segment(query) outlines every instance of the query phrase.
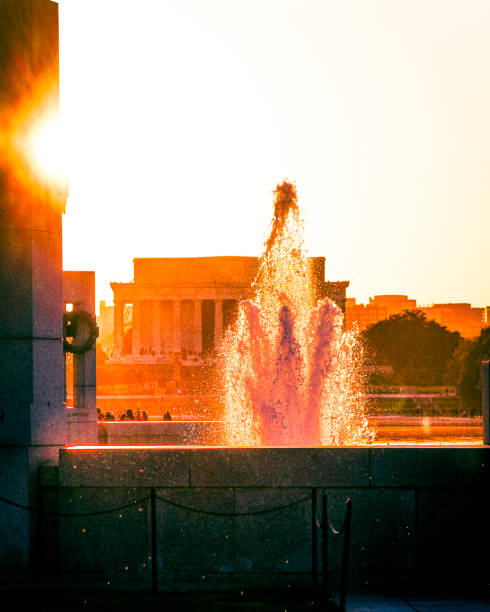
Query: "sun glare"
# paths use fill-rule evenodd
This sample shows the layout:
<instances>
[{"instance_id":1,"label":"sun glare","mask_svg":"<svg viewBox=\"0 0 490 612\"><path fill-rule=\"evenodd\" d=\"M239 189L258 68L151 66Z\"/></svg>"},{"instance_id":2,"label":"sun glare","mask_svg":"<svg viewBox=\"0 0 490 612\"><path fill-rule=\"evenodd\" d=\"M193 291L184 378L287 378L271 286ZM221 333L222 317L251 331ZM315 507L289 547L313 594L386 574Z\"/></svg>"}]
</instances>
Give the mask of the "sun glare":
<instances>
[{"instance_id":1,"label":"sun glare","mask_svg":"<svg viewBox=\"0 0 490 612\"><path fill-rule=\"evenodd\" d=\"M53 109L44 116L36 117L28 132L25 144L25 153L32 170L39 180L55 185L64 183L66 173L64 168L63 141L59 120L56 112Z\"/></svg>"},{"instance_id":2,"label":"sun glare","mask_svg":"<svg viewBox=\"0 0 490 612\"><path fill-rule=\"evenodd\" d=\"M57 80L52 76L44 75L21 97L11 106L2 108L0 120L0 129L2 144L2 158L8 170L12 189L20 189L42 199L47 197L55 203L62 203L66 199L67 177L62 132L58 116L57 91Z\"/></svg>"}]
</instances>

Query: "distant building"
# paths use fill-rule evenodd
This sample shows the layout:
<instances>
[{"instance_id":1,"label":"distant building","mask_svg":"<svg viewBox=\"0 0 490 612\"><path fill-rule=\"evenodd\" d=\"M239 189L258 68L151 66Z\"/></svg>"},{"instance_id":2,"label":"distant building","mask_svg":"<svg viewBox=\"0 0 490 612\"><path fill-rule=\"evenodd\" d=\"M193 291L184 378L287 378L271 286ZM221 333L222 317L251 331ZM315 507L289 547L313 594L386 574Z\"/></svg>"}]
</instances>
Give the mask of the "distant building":
<instances>
[{"instance_id":1,"label":"distant building","mask_svg":"<svg viewBox=\"0 0 490 612\"><path fill-rule=\"evenodd\" d=\"M369 304L356 304L355 298L347 298L345 314L346 318L346 327L349 331L356 322L360 331L365 330L368 326L388 318L392 315L399 314L405 310L414 310L416 307L416 300L410 299L405 295L378 295L369 299Z\"/></svg>"},{"instance_id":2,"label":"distant building","mask_svg":"<svg viewBox=\"0 0 490 612\"><path fill-rule=\"evenodd\" d=\"M102 341L113 334L114 322L114 306L107 306L105 300L100 300L100 313L97 317L97 323L99 330L99 339Z\"/></svg>"},{"instance_id":3,"label":"distant building","mask_svg":"<svg viewBox=\"0 0 490 612\"><path fill-rule=\"evenodd\" d=\"M218 257L134 259L134 280L129 283L111 283L114 299L113 345L110 363L171 363L177 358L185 365L199 365L202 354L210 354L221 346L224 331L235 320L239 301L252 297L252 285L258 269L258 257ZM311 258L317 298L329 297L345 311L345 296L349 281L325 282L325 257ZM128 304L132 304L132 328L125 330L124 314Z\"/></svg>"},{"instance_id":4,"label":"distant building","mask_svg":"<svg viewBox=\"0 0 490 612\"><path fill-rule=\"evenodd\" d=\"M464 338L471 339L478 337L485 322L485 309L472 307L470 303L447 303L445 304L434 304L429 307L421 307L420 310L425 313L428 319L434 320L441 325L445 326L449 331L458 331Z\"/></svg>"},{"instance_id":5,"label":"distant building","mask_svg":"<svg viewBox=\"0 0 490 612\"><path fill-rule=\"evenodd\" d=\"M360 331L377 322L388 318L393 315L401 313L405 310L421 310L429 320L433 320L451 331L458 331L462 337L469 339L476 338L480 333L482 328L489 319L488 306L486 313L484 308L474 308L468 303L458 303L436 304L429 306L417 306L416 300L410 299L405 295L379 295L370 298L368 304L357 304L354 298L346 298L346 327L349 331L356 322Z\"/></svg>"}]
</instances>

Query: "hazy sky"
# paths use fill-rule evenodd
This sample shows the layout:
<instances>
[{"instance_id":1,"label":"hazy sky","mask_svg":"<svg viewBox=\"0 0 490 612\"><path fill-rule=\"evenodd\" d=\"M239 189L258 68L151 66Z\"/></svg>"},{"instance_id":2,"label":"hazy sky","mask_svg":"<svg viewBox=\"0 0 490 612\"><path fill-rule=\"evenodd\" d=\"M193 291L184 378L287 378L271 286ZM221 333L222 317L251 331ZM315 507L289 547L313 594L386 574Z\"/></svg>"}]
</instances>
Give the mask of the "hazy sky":
<instances>
[{"instance_id":1,"label":"hazy sky","mask_svg":"<svg viewBox=\"0 0 490 612\"><path fill-rule=\"evenodd\" d=\"M210 0L60 0L60 46L62 118L69 141L66 157L70 175L70 195L64 220L64 269L96 269L97 299L112 299L109 281L131 281L133 257L260 255L272 212L272 189L285 177L295 181L305 221L307 249L311 255L325 255L327 280L351 280L347 295L363 301L379 293L403 293L423 304L447 301L469 301L478 306L490 304L490 1L482 1Z\"/></svg>"}]
</instances>

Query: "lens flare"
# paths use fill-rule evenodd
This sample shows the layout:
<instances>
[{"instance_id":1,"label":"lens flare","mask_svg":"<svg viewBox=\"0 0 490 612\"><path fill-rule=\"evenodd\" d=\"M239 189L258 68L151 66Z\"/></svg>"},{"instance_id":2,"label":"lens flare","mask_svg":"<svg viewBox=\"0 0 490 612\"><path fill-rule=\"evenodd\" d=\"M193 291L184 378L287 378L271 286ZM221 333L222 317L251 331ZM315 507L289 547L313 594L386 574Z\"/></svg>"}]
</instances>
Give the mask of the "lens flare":
<instances>
[{"instance_id":1,"label":"lens flare","mask_svg":"<svg viewBox=\"0 0 490 612\"><path fill-rule=\"evenodd\" d=\"M22 198L28 197L40 202L50 201L54 205L64 207L67 195L67 174L65 164L67 156L58 115L58 82L55 73L45 73L27 88L23 89L18 98L6 105L0 106L0 163L6 183L3 188L20 202Z\"/></svg>"},{"instance_id":2,"label":"lens flare","mask_svg":"<svg viewBox=\"0 0 490 612\"><path fill-rule=\"evenodd\" d=\"M25 155L28 160L33 172L41 182L47 182L53 185L64 185L66 174L63 161L67 158L63 155L63 140L61 128L57 112L52 108L47 114L36 118L28 131L25 146Z\"/></svg>"}]
</instances>

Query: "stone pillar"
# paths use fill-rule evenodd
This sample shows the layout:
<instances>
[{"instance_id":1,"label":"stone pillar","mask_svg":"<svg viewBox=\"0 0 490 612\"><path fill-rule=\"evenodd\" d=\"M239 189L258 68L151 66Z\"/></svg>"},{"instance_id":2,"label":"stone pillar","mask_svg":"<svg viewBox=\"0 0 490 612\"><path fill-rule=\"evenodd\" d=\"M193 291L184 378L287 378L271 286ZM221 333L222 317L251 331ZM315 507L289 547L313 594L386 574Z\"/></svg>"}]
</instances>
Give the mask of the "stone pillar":
<instances>
[{"instance_id":1,"label":"stone pillar","mask_svg":"<svg viewBox=\"0 0 490 612\"><path fill-rule=\"evenodd\" d=\"M141 347L141 336L140 332L141 328L141 303L138 299L133 301L132 320L132 356L139 356Z\"/></svg>"},{"instance_id":2,"label":"stone pillar","mask_svg":"<svg viewBox=\"0 0 490 612\"><path fill-rule=\"evenodd\" d=\"M215 335L214 342L215 350L220 350L222 344L223 334L223 317L222 308L223 300L215 300Z\"/></svg>"},{"instance_id":3,"label":"stone pillar","mask_svg":"<svg viewBox=\"0 0 490 612\"><path fill-rule=\"evenodd\" d=\"M195 340L194 345L194 349L197 354L200 354L202 351L202 300L194 300L194 338Z\"/></svg>"},{"instance_id":4,"label":"stone pillar","mask_svg":"<svg viewBox=\"0 0 490 612\"><path fill-rule=\"evenodd\" d=\"M48 0L2 0L0 24L0 81L2 85L0 116L7 127L2 129L2 154L0 158L0 450L0 496L21 505L39 508L39 465L57 461L59 451L66 443L66 422L64 398L62 267L62 233L61 220L66 194L48 182L47 177L37 175L27 159L21 159L25 151L19 151L17 138L28 126L22 124L22 117L16 114L18 109L32 102L31 96L39 79L48 71L53 77L50 98L55 106L58 100L58 5ZM0 514L0 566L7 572L24 572L33 566L38 516L17 507L2 503ZM39 108L42 113L42 99Z\"/></svg>"},{"instance_id":5,"label":"stone pillar","mask_svg":"<svg viewBox=\"0 0 490 612\"><path fill-rule=\"evenodd\" d=\"M174 353L181 353L182 348L181 337L181 301L176 299L172 300L172 318L173 340L173 345L172 349Z\"/></svg>"},{"instance_id":6,"label":"stone pillar","mask_svg":"<svg viewBox=\"0 0 490 612\"><path fill-rule=\"evenodd\" d=\"M73 354L73 408L67 408L67 443L72 444L98 444L98 424L96 402L96 344L83 354ZM76 310L82 310L92 315L95 321L95 272L85 271L63 271L63 299L65 303L76 303ZM89 329L85 323L77 327L76 337L72 341L77 345L83 344L87 340Z\"/></svg>"},{"instance_id":7,"label":"stone pillar","mask_svg":"<svg viewBox=\"0 0 490 612\"><path fill-rule=\"evenodd\" d=\"M483 425L483 443L486 445L490 445L490 361L482 361L482 403Z\"/></svg>"},{"instance_id":8,"label":"stone pillar","mask_svg":"<svg viewBox=\"0 0 490 612\"><path fill-rule=\"evenodd\" d=\"M113 350L112 357L119 358L122 354L123 345L124 323L124 302L120 300L115 300L114 309L114 321L113 344Z\"/></svg>"},{"instance_id":9,"label":"stone pillar","mask_svg":"<svg viewBox=\"0 0 490 612\"><path fill-rule=\"evenodd\" d=\"M160 305L162 303L158 300L154 300L152 303L152 349L156 355L160 355L161 345L161 323L160 319L161 311Z\"/></svg>"}]
</instances>

